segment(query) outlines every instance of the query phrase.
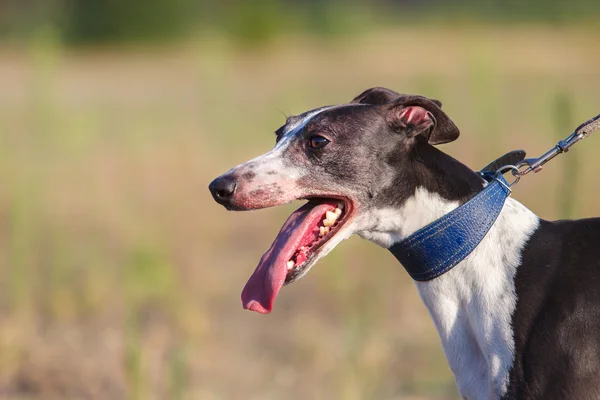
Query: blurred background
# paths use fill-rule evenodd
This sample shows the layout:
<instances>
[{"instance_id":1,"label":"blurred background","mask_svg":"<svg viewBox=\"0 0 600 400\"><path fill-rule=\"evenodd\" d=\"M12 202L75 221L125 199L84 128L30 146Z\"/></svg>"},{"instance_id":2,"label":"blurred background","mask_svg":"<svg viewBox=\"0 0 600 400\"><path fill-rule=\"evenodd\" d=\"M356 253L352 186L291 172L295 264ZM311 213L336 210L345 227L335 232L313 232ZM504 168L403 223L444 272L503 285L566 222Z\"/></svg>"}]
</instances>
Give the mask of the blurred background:
<instances>
[{"instance_id":1,"label":"blurred background","mask_svg":"<svg viewBox=\"0 0 600 400\"><path fill-rule=\"evenodd\" d=\"M231 167L270 149L285 114L296 114L323 105L345 103L369 87L378 86L438 98L462 131L461 139L442 148L476 170L507 151L522 147L532 156L541 154L585 120L600 112L600 2L593 0L386 0L362 2L304 0L145 0L0 0L0 399L457 399L457 394L436 333L410 279L389 253L355 237L343 243L304 279L282 291L271 316L242 311L238 294L288 214L299 204L248 213L229 213L212 201L206 185ZM513 195L546 219L598 216L600 137L594 136L548 165L541 174L523 179Z\"/></svg>"}]
</instances>

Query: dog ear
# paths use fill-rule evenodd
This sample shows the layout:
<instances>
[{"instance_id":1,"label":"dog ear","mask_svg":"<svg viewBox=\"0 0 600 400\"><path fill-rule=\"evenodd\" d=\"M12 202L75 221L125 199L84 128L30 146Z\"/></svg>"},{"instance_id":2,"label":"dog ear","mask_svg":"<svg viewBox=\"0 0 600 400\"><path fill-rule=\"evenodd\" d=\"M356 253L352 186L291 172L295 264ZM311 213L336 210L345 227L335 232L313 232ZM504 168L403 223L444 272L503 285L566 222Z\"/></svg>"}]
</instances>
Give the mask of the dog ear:
<instances>
[{"instance_id":1,"label":"dog ear","mask_svg":"<svg viewBox=\"0 0 600 400\"><path fill-rule=\"evenodd\" d=\"M412 98L417 96L412 96L399 93L389 89L381 87L375 87L366 90L353 99L351 103L367 104L376 105L381 105L389 103L398 100ZM431 99L427 99L434 103L441 108L442 104L439 100Z\"/></svg>"},{"instance_id":2,"label":"dog ear","mask_svg":"<svg viewBox=\"0 0 600 400\"><path fill-rule=\"evenodd\" d=\"M422 134L430 144L435 145L446 143L456 140L459 136L459 130L450 118L441 110L441 102L420 96L400 96L389 109L387 120L391 127L397 131L403 131L410 137L415 137Z\"/></svg>"},{"instance_id":3,"label":"dog ear","mask_svg":"<svg viewBox=\"0 0 600 400\"><path fill-rule=\"evenodd\" d=\"M392 102L405 95L401 95L401 94L386 88L380 87L373 87L375 88L368 89L363 92L351 101L351 103L367 104L376 105L381 105L386 104Z\"/></svg>"}]
</instances>

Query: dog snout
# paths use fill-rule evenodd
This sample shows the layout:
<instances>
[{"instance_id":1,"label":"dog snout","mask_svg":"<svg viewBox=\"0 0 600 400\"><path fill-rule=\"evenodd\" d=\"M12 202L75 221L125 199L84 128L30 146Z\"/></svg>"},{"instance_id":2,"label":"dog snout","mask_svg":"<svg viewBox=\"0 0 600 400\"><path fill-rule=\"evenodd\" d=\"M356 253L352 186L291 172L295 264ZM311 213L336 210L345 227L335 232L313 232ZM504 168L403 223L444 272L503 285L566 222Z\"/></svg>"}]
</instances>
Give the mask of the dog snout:
<instances>
[{"instance_id":1,"label":"dog snout","mask_svg":"<svg viewBox=\"0 0 600 400\"><path fill-rule=\"evenodd\" d=\"M238 185L236 179L229 175L223 175L210 182L209 189L215 201L227 207L231 204L233 197Z\"/></svg>"}]
</instances>

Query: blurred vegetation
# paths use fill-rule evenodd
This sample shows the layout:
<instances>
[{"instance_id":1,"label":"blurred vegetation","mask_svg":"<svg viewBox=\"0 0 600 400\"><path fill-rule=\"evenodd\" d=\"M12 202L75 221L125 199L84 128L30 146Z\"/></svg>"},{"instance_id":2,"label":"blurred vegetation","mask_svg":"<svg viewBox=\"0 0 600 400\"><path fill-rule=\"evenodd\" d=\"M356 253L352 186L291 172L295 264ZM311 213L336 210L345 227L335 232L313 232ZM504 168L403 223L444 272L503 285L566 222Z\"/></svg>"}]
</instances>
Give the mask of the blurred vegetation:
<instances>
[{"instance_id":1,"label":"blurred vegetation","mask_svg":"<svg viewBox=\"0 0 600 400\"><path fill-rule=\"evenodd\" d=\"M303 280L282 290L273 313L267 317L242 311L239 299L241 288L294 205L252 213L228 213L213 202L206 187L213 177L271 147L283 114L297 114L320 105L346 102L368 87L381 86L440 99L461 130L460 140L441 148L475 169L511 149L524 148L530 157L543 153L580 123L599 112L600 75L599 30L593 19L600 7L597 2L483 1L385 1L355 3L271 0L214 2L185 0L163 1L3 0L0 4L0 33L8 45L0 47L0 325L0 399L344 399L456 399L456 391L435 330L408 276L388 253L355 237L339 247ZM600 140L593 137L546 166L541 174L529 175L516 187L514 196L544 218L600 216L597 154ZM97 48L97 44L150 43L160 46Z\"/></svg>"},{"instance_id":2,"label":"blurred vegetation","mask_svg":"<svg viewBox=\"0 0 600 400\"><path fill-rule=\"evenodd\" d=\"M39 25L51 25L60 31L61 39L70 44L162 41L192 33L203 35L218 32L244 44L261 44L283 33L300 33L324 36L362 32L375 26L383 26L474 22L479 23L549 23L554 25L577 24L597 25L596 15L600 12L600 2L593 0L394 0L376 0L368 2L333 0L230 0L220 2L209 0L102 0L3 0L0 4L0 36L16 39L26 37Z\"/></svg>"}]
</instances>

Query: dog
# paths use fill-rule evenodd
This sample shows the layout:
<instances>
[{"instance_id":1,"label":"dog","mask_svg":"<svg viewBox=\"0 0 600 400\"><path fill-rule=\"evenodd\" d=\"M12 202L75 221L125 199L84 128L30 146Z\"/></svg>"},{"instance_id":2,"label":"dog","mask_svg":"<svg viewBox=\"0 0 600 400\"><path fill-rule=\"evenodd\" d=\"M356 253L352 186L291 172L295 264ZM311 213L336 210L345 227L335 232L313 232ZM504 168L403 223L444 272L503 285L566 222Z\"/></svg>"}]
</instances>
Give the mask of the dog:
<instances>
[{"instance_id":1,"label":"dog","mask_svg":"<svg viewBox=\"0 0 600 400\"><path fill-rule=\"evenodd\" d=\"M347 104L321 107L290 118L276 132L276 145L271 151L236 167L212 181L209 188L215 200L229 210L250 210L271 207L302 199L308 201L290 216L244 288L241 299L245 308L262 313L269 313L281 287L298 279L340 242L354 234L388 249L422 228L466 203L487 187L480 175L435 147L458 139L459 130L443 110L440 101L378 87L367 90ZM463 399L600 399L600 218L550 222L541 219L516 200L508 197L486 235L472 252L446 273L427 281L415 281L418 291L436 326L459 392Z\"/></svg>"}]
</instances>

